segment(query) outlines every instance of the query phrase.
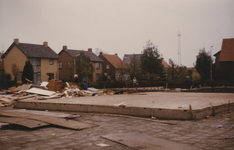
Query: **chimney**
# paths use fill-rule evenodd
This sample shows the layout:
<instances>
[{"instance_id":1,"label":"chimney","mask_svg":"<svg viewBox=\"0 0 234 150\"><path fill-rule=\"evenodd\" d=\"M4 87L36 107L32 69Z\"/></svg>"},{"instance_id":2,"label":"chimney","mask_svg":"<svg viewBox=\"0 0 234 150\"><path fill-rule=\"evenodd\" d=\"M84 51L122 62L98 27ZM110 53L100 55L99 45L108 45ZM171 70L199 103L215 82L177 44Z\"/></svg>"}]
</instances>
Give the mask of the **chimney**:
<instances>
[{"instance_id":1,"label":"chimney","mask_svg":"<svg viewBox=\"0 0 234 150\"><path fill-rule=\"evenodd\" d=\"M88 51L91 52L92 52L92 48L88 48Z\"/></svg>"},{"instance_id":2,"label":"chimney","mask_svg":"<svg viewBox=\"0 0 234 150\"><path fill-rule=\"evenodd\" d=\"M14 43L19 44L19 39L17 37L15 40L14 38Z\"/></svg>"},{"instance_id":3,"label":"chimney","mask_svg":"<svg viewBox=\"0 0 234 150\"><path fill-rule=\"evenodd\" d=\"M43 45L46 47L48 47L48 42L43 42Z\"/></svg>"},{"instance_id":4,"label":"chimney","mask_svg":"<svg viewBox=\"0 0 234 150\"><path fill-rule=\"evenodd\" d=\"M115 53L116 56L119 56L117 55L119 54Z\"/></svg>"},{"instance_id":5,"label":"chimney","mask_svg":"<svg viewBox=\"0 0 234 150\"><path fill-rule=\"evenodd\" d=\"M67 46L65 44L63 47L63 50L67 50Z\"/></svg>"},{"instance_id":6,"label":"chimney","mask_svg":"<svg viewBox=\"0 0 234 150\"><path fill-rule=\"evenodd\" d=\"M100 52L100 55L104 54L102 53L104 52Z\"/></svg>"}]
</instances>

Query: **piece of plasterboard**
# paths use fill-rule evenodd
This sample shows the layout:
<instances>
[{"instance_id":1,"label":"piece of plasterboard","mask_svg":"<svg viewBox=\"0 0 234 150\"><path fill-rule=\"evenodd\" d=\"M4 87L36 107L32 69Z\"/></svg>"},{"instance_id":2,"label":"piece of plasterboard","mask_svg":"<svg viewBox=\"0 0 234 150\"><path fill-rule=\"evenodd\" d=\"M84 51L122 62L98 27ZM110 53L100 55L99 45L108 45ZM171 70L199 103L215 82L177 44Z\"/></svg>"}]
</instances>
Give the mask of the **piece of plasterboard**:
<instances>
[{"instance_id":1,"label":"piece of plasterboard","mask_svg":"<svg viewBox=\"0 0 234 150\"><path fill-rule=\"evenodd\" d=\"M21 118L25 118L30 119L37 120L51 124L60 126L73 129L79 130L87 128L95 127L98 126L98 125L87 123L80 122L72 120L69 120L62 118L47 116L39 115L35 114L31 114L23 112L8 112L4 110L0 110L0 115L7 116L17 117Z\"/></svg>"},{"instance_id":2,"label":"piece of plasterboard","mask_svg":"<svg viewBox=\"0 0 234 150\"><path fill-rule=\"evenodd\" d=\"M0 117L0 121L3 122L12 124L16 124L30 128L35 128L49 125L50 124L41 121L29 119L22 118L8 117Z\"/></svg>"},{"instance_id":3,"label":"piece of plasterboard","mask_svg":"<svg viewBox=\"0 0 234 150\"><path fill-rule=\"evenodd\" d=\"M129 147L131 147L136 149L153 150L151 149L164 150L175 149L186 150L190 149L191 150L196 150L196 148L192 148L188 145L186 144L182 144L167 140L165 140L161 138L157 138L153 136L150 136L146 134L132 131L133 132L128 132L114 133L102 136L101 137L108 139L115 142L120 143Z\"/></svg>"},{"instance_id":4,"label":"piece of plasterboard","mask_svg":"<svg viewBox=\"0 0 234 150\"><path fill-rule=\"evenodd\" d=\"M26 90L26 92L31 93L42 95L46 95L49 96L55 94L56 92L45 90L37 88L32 88L28 90Z\"/></svg>"},{"instance_id":5,"label":"piece of plasterboard","mask_svg":"<svg viewBox=\"0 0 234 150\"><path fill-rule=\"evenodd\" d=\"M50 82L47 82L43 81L40 86L47 87L49 83Z\"/></svg>"}]
</instances>

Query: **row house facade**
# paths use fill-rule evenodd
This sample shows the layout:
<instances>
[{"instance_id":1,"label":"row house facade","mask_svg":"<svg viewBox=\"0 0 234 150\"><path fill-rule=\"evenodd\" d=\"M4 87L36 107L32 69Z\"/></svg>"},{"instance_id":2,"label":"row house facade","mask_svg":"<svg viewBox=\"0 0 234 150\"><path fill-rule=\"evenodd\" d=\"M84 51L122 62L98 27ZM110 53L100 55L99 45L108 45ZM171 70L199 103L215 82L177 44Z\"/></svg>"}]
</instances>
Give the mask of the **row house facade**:
<instances>
[{"instance_id":1,"label":"row house facade","mask_svg":"<svg viewBox=\"0 0 234 150\"><path fill-rule=\"evenodd\" d=\"M92 62L94 68L93 77L87 82L96 82L101 81L102 70L102 66L103 60L97 56L93 53L91 48L88 49L88 51L81 50L68 49L67 46L63 46L63 48L59 53L58 55L62 58L59 59L59 72L60 80L67 81L72 80L75 73L77 72L73 69L76 67L72 66L75 64L73 58L79 54L82 51L86 54L85 55L89 57L91 62ZM85 78L81 80L86 80Z\"/></svg>"},{"instance_id":2,"label":"row house facade","mask_svg":"<svg viewBox=\"0 0 234 150\"><path fill-rule=\"evenodd\" d=\"M119 58L117 54L113 55L108 54L104 54L101 52L99 56L104 62L103 65L103 73L107 73L107 76L109 80L125 81L129 81L130 79L130 75L128 69L128 67L125 62L124 62Z\"/></svg>"},{"instance_id":3,"label":"row house facade","mask_svg":"<svg viewBox=\"0 0 234 150\"><path fill-rule=\"evenodd\" d=\"M58 68L58 59L60 58L58 54L57 54L48 46L48 42L43 42L43 44L41 45L37 44L21 43L20 44L19 39L14 39L13 43L11 45L2 56L4 67L4 72L11 75L11 79L14 80L14 76L12 72L12 64L16 64L17 68L19 69L20 73L17 78L17 82L21 84L21 78L24 66L26 61L30 60L34 70L34 82L38 82L47 81L50 79L59 79Z\"/></svg>"}]
</instances>

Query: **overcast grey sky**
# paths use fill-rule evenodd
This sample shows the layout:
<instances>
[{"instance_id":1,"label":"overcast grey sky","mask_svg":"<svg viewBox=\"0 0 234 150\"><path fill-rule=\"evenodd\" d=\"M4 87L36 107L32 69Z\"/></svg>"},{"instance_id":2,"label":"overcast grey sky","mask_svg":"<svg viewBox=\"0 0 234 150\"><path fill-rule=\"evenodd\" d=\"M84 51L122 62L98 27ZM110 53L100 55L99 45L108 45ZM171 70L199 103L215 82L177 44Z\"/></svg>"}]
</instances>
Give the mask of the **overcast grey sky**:
<instances>
[{"instance_id":1,"label":"overcast grey sky","mask_svg":"<svg viewBox=\"0 0 234 150\"><path fill-rule=\"evenodd\" d=\"M117 54L122 59L125 54L141 53L148 40L152 41L154 45L157 45L160 53L167 63L169 58L178 63L178 30L181 34L181 60L182 64L188 67L192 67L199 50L205 47L206 51L210 51L210 47L214 45L212 49L213 54L218 52L221 48L223 38L234 38L234 0L0 0L0 41L1 51L7 49L12 43L14 38L19 38L19 42L26 43L41 44L46 40L50 47L57 53L62 50L62 45L67 45L69 49L81 49L86 50L91 47L95 53L96 47L110 54Z\"/></svg>"}]
</instances>

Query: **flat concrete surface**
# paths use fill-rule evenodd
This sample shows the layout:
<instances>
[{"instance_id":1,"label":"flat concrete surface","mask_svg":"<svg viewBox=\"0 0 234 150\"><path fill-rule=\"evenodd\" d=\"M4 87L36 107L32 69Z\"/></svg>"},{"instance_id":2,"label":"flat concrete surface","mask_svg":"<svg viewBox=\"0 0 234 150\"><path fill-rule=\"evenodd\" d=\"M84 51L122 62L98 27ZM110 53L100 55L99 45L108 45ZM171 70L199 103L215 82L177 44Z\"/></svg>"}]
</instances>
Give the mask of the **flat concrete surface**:
<instances>
[{"instance_id":1,"label":"flat concrete surface","mask_svg":"<svg viewBox=\"0 0 234 150\"><path fill-rule=\"evenodd\" d=\"M175 142L179 144L184 144L190 147L201 150L234 150L234 120L230 119L232 118L231 113L225 113L197 121L189 121L171 120L170 122L176 123L178 125L173 125L133 118L105 116L97 114L76 113L81 116L73 120L100 125L98 127L90 128L78 131L56 126L51 126L35 129L30 129L15 125L3 126L0 129L0 149L3 150L137 150L130 147L101 137L108 134L119 134L123 133L136 132L142 137L141 134L149 136L152 141L160 139L164 141L162 144L169 147L171 143ZM108 144L110 147L101 147L96 144ZM161 148L155 145L156 150ZM4 108L6 107L0 107L0 110ZM138 148L141 150L144 148Z\"/></svg>"},{"instance_id":2,"label":"flat concrete surface","mask_svg":"<svg viewBox=\"0 0 234 150\"><path fill-rule=\"evenodd\" d=\"M110 106L124 102L126 105L126 107L145 107L152 108L175 109L189 109L189 105L191 105L193 110L198 109L209 107L212 105L215 106L226 104L230 101L230 103L234 103L234 93L197 93L171 92L173 93L167 92L145 92L146 95L142 95L139 93L127 94L113 95L99 96L85 97L63 98L56 99L40 100L24 100L28 102L52 103L56 103L77 104L97 105L106 106Z\"/></svg>"}]
</instances>

